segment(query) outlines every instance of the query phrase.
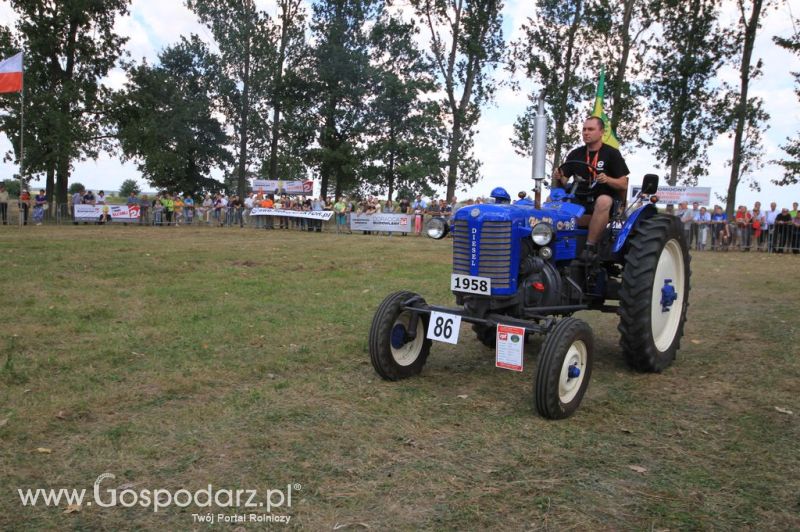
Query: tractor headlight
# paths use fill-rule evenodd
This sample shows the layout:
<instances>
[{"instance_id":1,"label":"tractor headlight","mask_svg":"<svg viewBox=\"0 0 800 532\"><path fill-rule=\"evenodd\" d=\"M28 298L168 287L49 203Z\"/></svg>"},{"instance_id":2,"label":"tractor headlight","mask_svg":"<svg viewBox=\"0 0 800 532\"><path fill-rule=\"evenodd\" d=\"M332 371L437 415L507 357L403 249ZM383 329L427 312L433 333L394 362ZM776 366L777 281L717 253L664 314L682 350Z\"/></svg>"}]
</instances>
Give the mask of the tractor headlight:
<instances>
[{"instance_id":1,"label":"tractor headlight","mask_svg":"<svg viewBox=\"0 0 800 532\"><path fill-rule=\"evenodd\" d=\"M551 242L553 237L553 227L548 223L541 222L535 225L532 229L531 237L535 244L541 246L545 246Z\"/></svg>"},{"instance_id":2,"label":"tractor headlight","mask_svg":"<svg viewBox=\"0 0 800 532\"><path fill-rule=\"evenodd\" d=\"M447 221L443 218L437 217L431 219L428 223L426 227L426 233L428 237L435 239L442 239L448 234L449 228Z\"/></svg>"}]
</instances>

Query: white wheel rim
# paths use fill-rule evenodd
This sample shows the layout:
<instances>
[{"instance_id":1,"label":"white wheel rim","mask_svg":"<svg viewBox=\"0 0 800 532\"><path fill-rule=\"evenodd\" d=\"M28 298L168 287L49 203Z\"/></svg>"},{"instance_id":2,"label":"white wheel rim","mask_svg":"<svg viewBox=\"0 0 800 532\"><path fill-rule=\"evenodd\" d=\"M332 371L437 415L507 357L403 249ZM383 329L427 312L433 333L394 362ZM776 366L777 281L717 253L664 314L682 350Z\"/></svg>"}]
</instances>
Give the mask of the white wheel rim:
<instances>
[{"instance_id":1,"label":"white wheel rim","mask_svg":"<svg viewBox=\"0 0 800 532\"><path fill-rule=\"evenodd\" d=\"M660 256L654 277L651 306L651 328L655 346L660 352L664 352L672 345L679 326L683 307L685 281L683 253L679 242L674 239L667 242ZM662 289L667 279L671 280L670 284L674 287L677 297L667 311L663 310L661 302L662 298Z\"/></svg>"},{"instance_id":2,"label":"white wheel rim","mask_svg":"<svg viewBox=\"0 0 800 532\"><path fill-rule=\"evenodd\" d=\"M414 340L405 344L399 348L395 348L390 344L391 354L397 364L401 366L409 366L415 362L419 356L426 334L425 326L421 316L418 320L416 330L416 336ZM398 317L393 324L392 329L400 323L408 330L412 314L409 312L403 312Z\"/></svg>"},{"instance_id":3,"label":"white wheel rim","mask_svg":"<svg viewBox=\"0 0 800 532\"><path fill-rule=\"evenodd\" d=\"M570 346L564 358L559 381L559 398L562 403L566 404L572 401L575 397L580 389L586 373L586 368L588 357L586 344L581 340L575 340ZM575 366L579 371L579 376L572 378L569 377L569 370L571 366Z\"/></svg>"}]
</instances>

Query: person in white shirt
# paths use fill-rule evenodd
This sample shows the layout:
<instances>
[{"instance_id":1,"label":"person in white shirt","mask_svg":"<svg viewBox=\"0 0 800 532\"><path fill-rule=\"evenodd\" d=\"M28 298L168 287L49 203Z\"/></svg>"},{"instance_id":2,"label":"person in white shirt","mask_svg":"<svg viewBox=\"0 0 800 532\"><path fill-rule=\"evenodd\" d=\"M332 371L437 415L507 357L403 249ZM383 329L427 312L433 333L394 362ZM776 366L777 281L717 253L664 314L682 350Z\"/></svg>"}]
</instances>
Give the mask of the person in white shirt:
<instances>
[{"instance_id":1,"label":"person in white shirt","mask_svg":"<svg viewBox=\"0 0 800 532\"><path fill-rule=\"evenodd\" d=\"M254 202L255 200L253 192L250 192L244 201L244 215L245 223L249 225L250 223L250 213L254 206Z\"/></svg>"}]
</instances>

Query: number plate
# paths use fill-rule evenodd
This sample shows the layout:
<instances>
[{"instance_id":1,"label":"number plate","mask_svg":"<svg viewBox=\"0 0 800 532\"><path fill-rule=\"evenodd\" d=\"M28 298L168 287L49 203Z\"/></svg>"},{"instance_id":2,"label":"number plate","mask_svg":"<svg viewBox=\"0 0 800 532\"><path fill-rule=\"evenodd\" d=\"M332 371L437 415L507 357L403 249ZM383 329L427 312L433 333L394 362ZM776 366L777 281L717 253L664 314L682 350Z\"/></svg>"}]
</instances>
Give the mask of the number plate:
<instances>
[{"instance_id":1,"label":"number plate","mask_svg":"<svg viewBox=\"0 0 800 532\"><path fill-rule=\"evenodd\" d=\"M484 295L491 295L491 278L455 274L451 274L451 291L465 292Z\"/></svg>"},{"instance_id":2,"label":"number plate","mask_svg":"<svg viewBox=\"0 0 800 532\"><path fill-rule=\"evenodd\" d=\"M446 343L457 344L460 331L461 317L462 316L432 311L430 316L430 320L428 325L427 338Z\"/></svg>"}]
</instances>

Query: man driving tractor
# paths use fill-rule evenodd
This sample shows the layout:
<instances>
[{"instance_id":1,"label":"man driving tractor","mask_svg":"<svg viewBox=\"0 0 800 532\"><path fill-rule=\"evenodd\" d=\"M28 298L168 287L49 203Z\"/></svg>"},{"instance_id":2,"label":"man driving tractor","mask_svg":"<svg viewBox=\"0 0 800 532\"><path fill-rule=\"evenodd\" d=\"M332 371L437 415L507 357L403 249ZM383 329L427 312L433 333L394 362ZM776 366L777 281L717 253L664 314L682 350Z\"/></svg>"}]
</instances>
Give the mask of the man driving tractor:
<instances>
[{"instance_id":1,"label":"man driving tractor","mask_svg":"<svg viewBox=\"0 0 800 532\"><path fill-rule=\"evenodd\" d=\"M564 166L570 175L565 175L561 168L557 168L553 175L553 186L565 187L570 176L575 175L583 178L575 192L577 201L587 210L578 222L581 227L588 227L587 241L580 259L589 262L593 261L597 255L597 243L608 223L614 198L623 199L627 191L629 170L619 150L603 143L602 139L605 131L605 124L601 118L593 116L584 121L582 135L585 145L575 149L568 154ZM568 165L572 162L585 163Z\"/></svg>"}]
</instances>

